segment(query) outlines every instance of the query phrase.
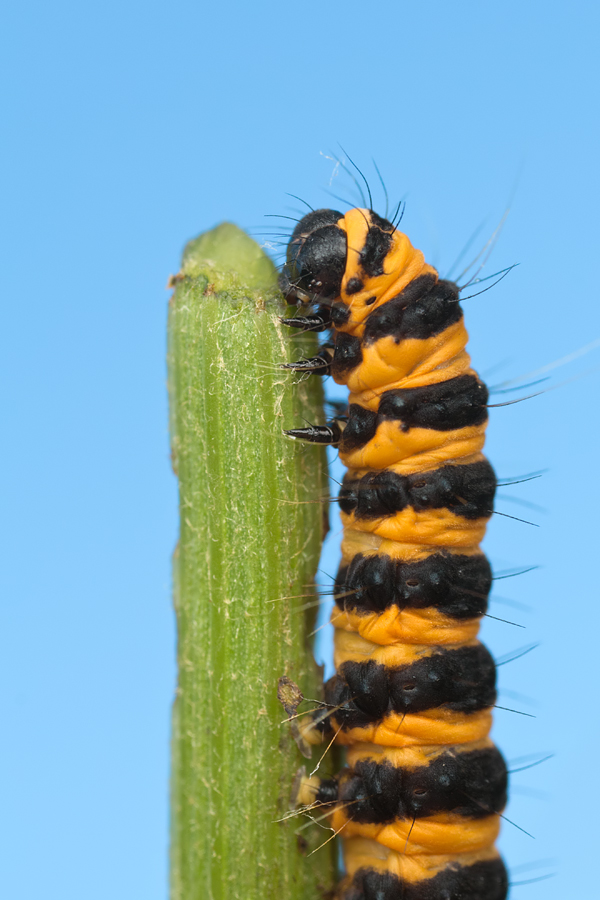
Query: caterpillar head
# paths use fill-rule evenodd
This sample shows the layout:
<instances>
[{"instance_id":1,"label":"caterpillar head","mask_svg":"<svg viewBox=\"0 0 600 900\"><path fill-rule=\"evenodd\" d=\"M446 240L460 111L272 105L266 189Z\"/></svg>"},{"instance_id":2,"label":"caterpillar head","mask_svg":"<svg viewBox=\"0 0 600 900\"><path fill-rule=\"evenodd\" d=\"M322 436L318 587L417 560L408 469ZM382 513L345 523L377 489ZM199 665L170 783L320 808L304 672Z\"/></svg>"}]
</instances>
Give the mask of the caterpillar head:
<instances>
[{"instance_id":1,"label":"caterpillar head","mask_svg":"<svg viewBox=\"0 0 600 900\"><path fill-rule=\"evenodd\" d=\"M300 220L293 232L287 250L287 259L280 278L280 287L290 305L307 305L335 299L340 293L347 260L347 234L338 224L344 217L342 213L329 209L313 210Z\"/></svg>"}]
</instances>

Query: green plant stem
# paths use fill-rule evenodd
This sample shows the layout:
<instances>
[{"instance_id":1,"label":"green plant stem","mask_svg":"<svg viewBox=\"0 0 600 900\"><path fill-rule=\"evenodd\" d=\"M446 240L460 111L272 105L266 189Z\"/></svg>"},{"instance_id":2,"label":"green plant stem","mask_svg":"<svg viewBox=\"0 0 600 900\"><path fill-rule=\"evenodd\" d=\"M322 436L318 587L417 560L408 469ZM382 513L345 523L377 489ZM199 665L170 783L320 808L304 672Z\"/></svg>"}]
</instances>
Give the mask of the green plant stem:
<instances>
[{"instance_id":1,"label":"green plant stem","mask_svg":"<svg viewBox=\"0 0 600 900\"><path fill-rule=\"evenodd\" d=\"M273 264L253 241L233 225L225 224L191 242L184 253L182 272L176 277L169 317L169 381L173 462L180 484L180 539L174 562L175 601L177 618L179 679L173 720L172 832L171 900L315 900L332 884L333 841L307 860L298 850L306 837L309 851L330 837L327 830L296 834L302 818L276 822L288 813L291 782L302 760L290 736L276 695L278 678L285 674L299 683L307 696L318 696L318 678L307 636L314 626L315 598L313 587L327 510L326 462L321 449L287 440L282 430L306 419L319 422L323 391L317 378L302 381L278 368L284 360L314 351L314 335L290 342L277 319L282 310Z\"/></svg>"}]
</instances>

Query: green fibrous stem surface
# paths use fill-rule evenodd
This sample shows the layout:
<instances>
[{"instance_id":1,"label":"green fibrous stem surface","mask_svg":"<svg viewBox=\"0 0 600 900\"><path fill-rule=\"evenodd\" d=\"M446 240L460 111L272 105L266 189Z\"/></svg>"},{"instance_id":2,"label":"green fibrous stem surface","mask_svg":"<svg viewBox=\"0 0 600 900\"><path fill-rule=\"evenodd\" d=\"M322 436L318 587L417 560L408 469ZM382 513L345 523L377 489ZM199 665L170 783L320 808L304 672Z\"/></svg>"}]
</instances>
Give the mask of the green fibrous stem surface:
<instances>
[{"instance_id":1,"label":"green fibrous stem surface","mask_svg":"<svg viewBox=\"0 0 600 900\"><path fill-rule=\"evenodd\" d=\"M235 226L226 223L187 244L180 273L175 278L169 313L169 386L173 466L179 480L180 538L174 558L175 602L178 632L178 686L173 718L171 900L316 900L332 885L334 841L307 859L306 855L328 838L331 832L311 827L297 833L303 819L280 820L290 811L290 789L294 774L302 762L277 699L277 679L285 674L298 683L307 697L319 697L319 675L314 664L308 636L314 627L315 609L314 581L327 512L326 461L321 448L291 441L281 431L305 420L322 422L322 387L318 378L303 380L277 368L284 361L315 353L314 335L291 339L277 319L286 309L277 291L275 267L259 246Z\"/></svg>"}]
</instances>

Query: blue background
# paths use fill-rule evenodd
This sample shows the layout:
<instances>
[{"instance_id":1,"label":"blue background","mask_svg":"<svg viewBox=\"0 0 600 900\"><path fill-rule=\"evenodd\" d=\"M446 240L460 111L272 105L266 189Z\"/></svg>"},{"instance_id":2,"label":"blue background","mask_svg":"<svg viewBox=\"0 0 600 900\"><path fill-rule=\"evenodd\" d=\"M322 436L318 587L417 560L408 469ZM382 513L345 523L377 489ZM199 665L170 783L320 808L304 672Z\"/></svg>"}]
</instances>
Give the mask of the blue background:
<instances>
[{"instance_id":1,"label":"blue background","mask_svg":"<svg viewBox=\"0 0 600 900\"><path fill-rule=\"evenodd\" d=\"M4 320L4 485L2 653L2 895L17 900L164 899L167 889L168 729L175 674L169 555L176 539L176 485L169 468L164 358L167 275L177 270L183 242L225 218L258 232L280 229L264 213L298 214L288 191L315 205L340 205L326 194L327 187L356 201L351 181L328 158L342 146L365 169L383 209L371 158L375 156L392 198L407 197L403 227L444 274L479 223L484 223L471 255L487 240L510 201L510 215L484 276L515 262L522 263L497 288L465 303L475 364L491 384L537 370L600 337L596 265L598 241L597 2L498 2L270 2L170 3L134 0L42 3L23 0L4 9L1 61L5 86L2 225ZM515 899L593 896L597 881L597 509L599 350L551 372L550 385L569 382L532 400L493 411L487 451L502 478L547 468L542 479L502 490L498 510L538 522L539 529L495 515L485 545L497 571L538 564L537 571L500 582L491 612L527 628L486 620L484 635L497 657L539 640L539 649L501 669L502 704L537 715L536 719L498 710L494 736L509 758L555 753L553 760L515 776L508 816L536 840L505 824L501 842L516 882L555 872L552 879L513 889ZM337 525L324 569L333 571Z\"/></svg>"}]
</instances>

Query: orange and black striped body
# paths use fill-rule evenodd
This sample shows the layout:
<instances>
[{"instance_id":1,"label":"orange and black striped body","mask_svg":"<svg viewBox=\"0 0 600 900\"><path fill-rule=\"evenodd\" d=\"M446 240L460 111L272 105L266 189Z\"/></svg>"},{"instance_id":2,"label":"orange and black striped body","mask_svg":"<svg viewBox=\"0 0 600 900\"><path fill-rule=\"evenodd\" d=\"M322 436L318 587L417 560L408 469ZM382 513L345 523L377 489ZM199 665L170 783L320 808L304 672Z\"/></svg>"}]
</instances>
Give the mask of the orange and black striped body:
<instances>
[{"instance_id":1,"label":"orange and black striped body","mask_svg":"<svg viewBox=\"0 0 600 900\"><path fill-rule=\"evenodd\" d=\"M471 368L457 285L441 279L402 233L369 209L354 209L344 215L331 209L312 212L300 221L291 238L281 285L289 301L314 307L314 313L287 321L288 325L332 331L317 357L289 367L332 376L350 389L348 413L323 426L290 430L291 437L336 445L347 470L339 497L344 530L341 566L336 579L334 613L336 675L325 684L325 711L316 712L302 733L311 744L334 739L347 747L347 767L334 779L305 778L299 789L298 802L331 807L331 824L343 839L346 874L338 893L345 900L503 900L508 892L506 870L494 846L506 797L507 775L503 758L488 738L496 696L494 660L476 637L491 585L490 565L479 547L492 511L496 482L493 470L482 454L487 417L487 389Z\"/></svg>"}]
</instances>

